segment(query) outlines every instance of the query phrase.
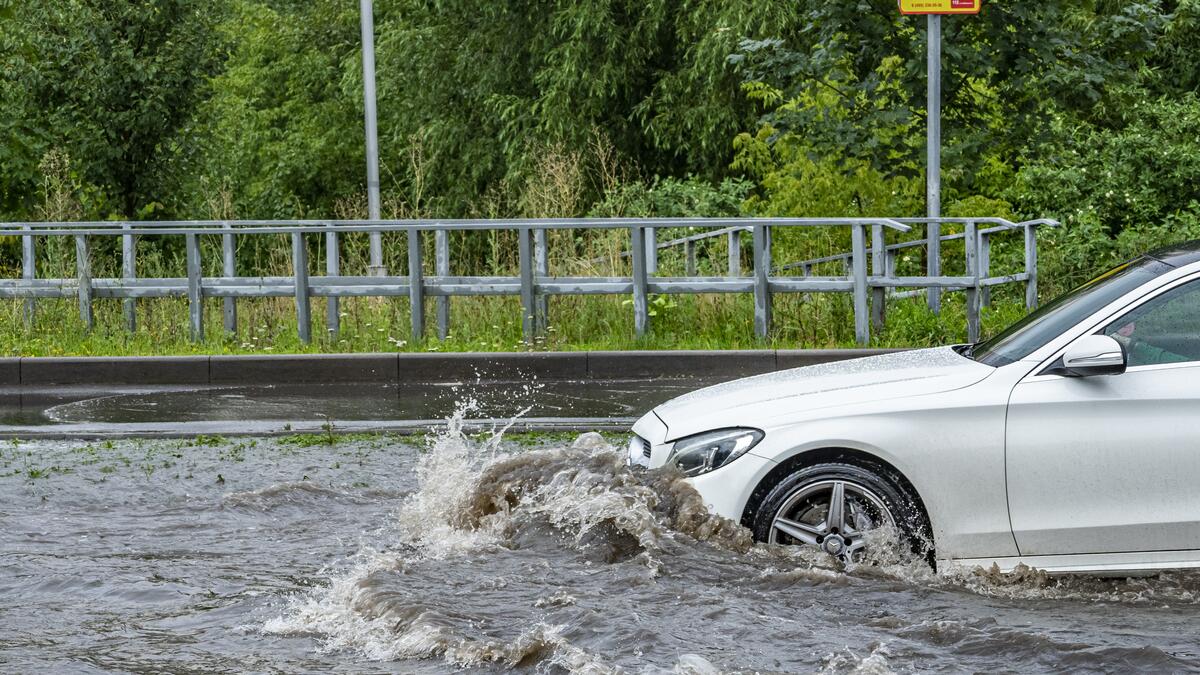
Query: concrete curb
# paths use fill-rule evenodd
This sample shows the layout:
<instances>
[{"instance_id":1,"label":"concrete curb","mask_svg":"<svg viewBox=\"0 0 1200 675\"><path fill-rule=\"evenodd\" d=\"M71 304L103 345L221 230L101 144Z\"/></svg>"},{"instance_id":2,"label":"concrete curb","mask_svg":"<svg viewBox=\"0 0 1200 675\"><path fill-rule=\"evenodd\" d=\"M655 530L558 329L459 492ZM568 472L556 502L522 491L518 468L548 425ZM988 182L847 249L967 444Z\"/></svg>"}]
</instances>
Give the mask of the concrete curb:
<instances>
[{"instance_id":1,"label":"concrete curb","mask_svg":"<svg viewBox=\"0 0 1200 675\"><path fill-rule=\"evenodd\" d=\"M649 379L658 378L740 376L776 371L776 352L772 350L742 351L725 351L679 351L665 352L643 351L615 352L590 352L588 358L588 375L590 379Z\"/></svg>"},{"instance_id":2,"label":"concrete curb","mask_svg":"<svg viewBox=\"0 0 1200 675\"><path fill-rule=\"evenodd\" d=\"M315 383L372 383L395 384L482 381L637 379L696 377L737 377L879 354L897 350L848 349L844 350L807 350L556 352L266 355L227 355L167 357L33 357L0 359L0 387L59 387L97 385L145 386L150 385L203 385L248 386Z\"/></svg>"},{"instance_id":3,"label":"concrete curb","mask_svg":"<svg viewBox=\"0 0 1200 675\"><path fill-rule=\"evenodd\" d=\"M20 358L0 358L0 386L15 386L21 384L20 373Z\"/></svg>"},{"instance_id":4,"label":"concrete curb","mask_svg":"<svg viewBox=\"0 0 1200 675\"><path fill-rule=\"evenodd\" d=\"M215 356L209 357L208 384L221 385L277 384L295 384L341 382L364 383L389 383L398 381L398 366L397 355L381 354L313 354L309 355L285 355Z\"/></svg>"},{"instance_id":5,"label":"concrete curb","mask_svg":"<svg viewBox=\"0 0 1200 675\"><path fill-rule=\"evenodd\" d=\"M67 385L148 385L171 384L206 384L210 383L209 356L184 356L180 357L48 357L20 359L20 384L26 386Z\"/></svg>"}]
</instances>

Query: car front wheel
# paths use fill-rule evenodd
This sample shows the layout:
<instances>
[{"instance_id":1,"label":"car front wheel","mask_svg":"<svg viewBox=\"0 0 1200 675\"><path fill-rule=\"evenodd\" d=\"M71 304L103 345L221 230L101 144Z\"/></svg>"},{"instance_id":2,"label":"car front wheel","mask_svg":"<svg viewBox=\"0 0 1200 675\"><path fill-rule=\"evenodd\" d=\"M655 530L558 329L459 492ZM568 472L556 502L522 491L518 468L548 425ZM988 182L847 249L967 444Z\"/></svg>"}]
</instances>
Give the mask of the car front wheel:
<instances>
[{"instance_id":1,"label":"car front wheel","mask_svg":"<svg viewBox=\"0 0 1200 675\"><path fill-rule=\"evenodd\" d=\"M928 548L921 508L895 478L881 471L845 463L827 462L804 467L786 477L768 492L754 518L753 530L756 540L777 544L813 546L844 562L860 562L871 547L880 545L883 539L871 533L881 528L889 528L915 552L925 553Z\"/></svg>"}]
</instances>

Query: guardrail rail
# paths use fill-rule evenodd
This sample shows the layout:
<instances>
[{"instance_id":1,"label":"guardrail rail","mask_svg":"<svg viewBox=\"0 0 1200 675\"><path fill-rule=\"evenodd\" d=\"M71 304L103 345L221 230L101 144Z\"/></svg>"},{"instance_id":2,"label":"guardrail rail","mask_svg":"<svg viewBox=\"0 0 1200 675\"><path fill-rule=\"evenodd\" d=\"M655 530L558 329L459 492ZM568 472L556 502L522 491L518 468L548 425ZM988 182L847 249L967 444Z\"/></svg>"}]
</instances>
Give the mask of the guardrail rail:
<instances>
[{"instance_id":1,"label":"guardrail rail","mask_svg":"<svg viewBox=\"0 0 1200 675\"><path fill-rule=\"evenodd\" d=\"M312 341L311 298L327 298L326 329L338 333L340 297L407 297L411 304L411 331L415 339L424 339L426 298L435 300L438 337L449 335L451 296L520 296L523 334L528 341L545 330L549 295L632 295L634 330L641 337L650 322L649 297L653 294L746 293L754 295L754 330L759 337L767 337L772 325L772 294L834 292L852 294L856 340L868 344L872 325L882 327L888 290L930 294L931 299L944 290L966 290L968 334L972 341L978 338L980 305L990 288L1003 283L1025 282L1027 306L1037 304L1037 226L1058 224L1048 219L1014 223L1001 218L638 218L443 220L294 220L82 222L23 222L0 224L0 235L22 238L22 273L19 279L0 279L0 298L24 299L26 321L31 323L38 298L77 298L81 320L91 329L94 298L122 298L125 326L136 329L136 299L185 296L189 304L189 332L194 341L204 338L203 306L205 298L223 299L223 329L236 333L238 298L294 297L300 340ZM630 276L551 276L548 263L548 230L628 229L631 264ZM517 232L519 267L517 276L467 276L450 274L450 231L508 230ZM338 240L342 234L402 232L408 236L406 275L360 276L342 274ZM772 266L771 229L783 227L850 227L851 251L833 256ZM239 276L236 272L237 237L290 235L292 277ZM184 238L186 276L175 278L138 278L136 237L151 235ZM940 254L929 256L927 276L895 276L896 253L915 246L938 252L942 241L964 239L966 275L942 276ZM70 236L75 242L76 278L43 280L36 275L38 239ZM1025 269L1017 274L990 275L990 237L1007 231L1024 231ZM121 238L121 277L92 278L91 239L99 237ZM719 237L729 239L728 276L697 276L697 243ZM908 233L913 225L962 223L963 233L887 244L887 232ZM685 247L687 263L685 276L658 276L657 251L674 246ZM221 240L221 277L203 277L201 238L212 236ZM307 237L325 237L325 274L311 276ZM434 231L434 274L425 275L420 233ZM678 227L708 230L657 244L653 235L657 229ZM749 274L741 272L741 236L748 233L753 244ZM815 276L815 266L842 261L844 275ZM798 268L803 276L780 274Z\"/></svg>"}]
</instances>

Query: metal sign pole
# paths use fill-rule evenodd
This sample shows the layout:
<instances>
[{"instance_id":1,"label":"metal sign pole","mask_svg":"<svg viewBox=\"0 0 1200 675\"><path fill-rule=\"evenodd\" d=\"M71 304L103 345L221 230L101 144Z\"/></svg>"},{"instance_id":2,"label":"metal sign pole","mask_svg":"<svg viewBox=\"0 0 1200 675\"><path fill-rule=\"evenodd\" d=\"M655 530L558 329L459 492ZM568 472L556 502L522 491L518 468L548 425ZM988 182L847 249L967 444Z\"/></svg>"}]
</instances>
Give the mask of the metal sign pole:
<instances>
[{"instance_id":1,"label":"metal sign pole","mask_svg":"<svg viewBox=\"0 0 1200 675\"><path fill-rule=\"evenodd\" d=\"M364 96L367 174L369 219L380 220L380 191L377 125L373 13L372 0L360 0ZM381 233L377 231L369 233L369 266L368 271L370 276L386 276L383 260Z\"/></svg>"},{"instance_id":2,"label":"metal sign pole","mask_svg":"<svg viewBox=\"0 0 1200 675\"><path fill-rule=\"evenodd\" d=\"M940 173L941 159L940 152L941 130L941 15L931 13L927 18L927 184L926 198L928 218L940 218ZM940 277L940 223L930 222L927 226L927 273L929 277ZM940 312L940 289L930 288L927 292L928 307L935 313Z\"/></svg>"}]
</instances>

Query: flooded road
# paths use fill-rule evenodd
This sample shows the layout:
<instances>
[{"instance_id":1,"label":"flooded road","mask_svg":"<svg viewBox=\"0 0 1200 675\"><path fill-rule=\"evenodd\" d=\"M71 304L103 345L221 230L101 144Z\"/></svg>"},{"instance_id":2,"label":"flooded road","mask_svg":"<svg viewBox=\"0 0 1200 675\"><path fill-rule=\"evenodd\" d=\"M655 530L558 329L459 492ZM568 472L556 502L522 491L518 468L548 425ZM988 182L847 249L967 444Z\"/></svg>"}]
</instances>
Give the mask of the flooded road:
<instances>
[{"instance_id":1,"label":"flooded road","mask_svg":"<svg viewBox=\"0 0 1200 675\"><path fill-rule=\"evenodd\" d=\"M752 545L744 529L707 516L689 487L670 473L626 470L621 454L596 437L464 435L453 426L432 438L298 436L267 439L228 439L4 442L0 457L0 669L6 672L487 672L512 668L525 672L761 672L1062 671L1200 671L1200 575L1174 574L1131 580L995 576L976 569L933 573L921 564L890 553L848 571L819 553Z\"/></svg>"},{"instance_id":2,"label":"flooded road","mask_svg":"<svg viewBox=\"0 0 1200 675\"><path fill-rule=\"evenodd\" d=\"M328 424L351 431L423 430L452 416L460 401L469 398L477 404L471 418L507 421L520 414L520 426L547 429L559 427L627 429L639 415L667 400L697 388L722 381L727 377L575 381L571 380L416 383L402 385L350 384L178 387L114 387L103 389L60 387L0 395L0 437L187 436L201 434L274 434L295 431L320 431Z\"/></svg>"}]
</instances>

